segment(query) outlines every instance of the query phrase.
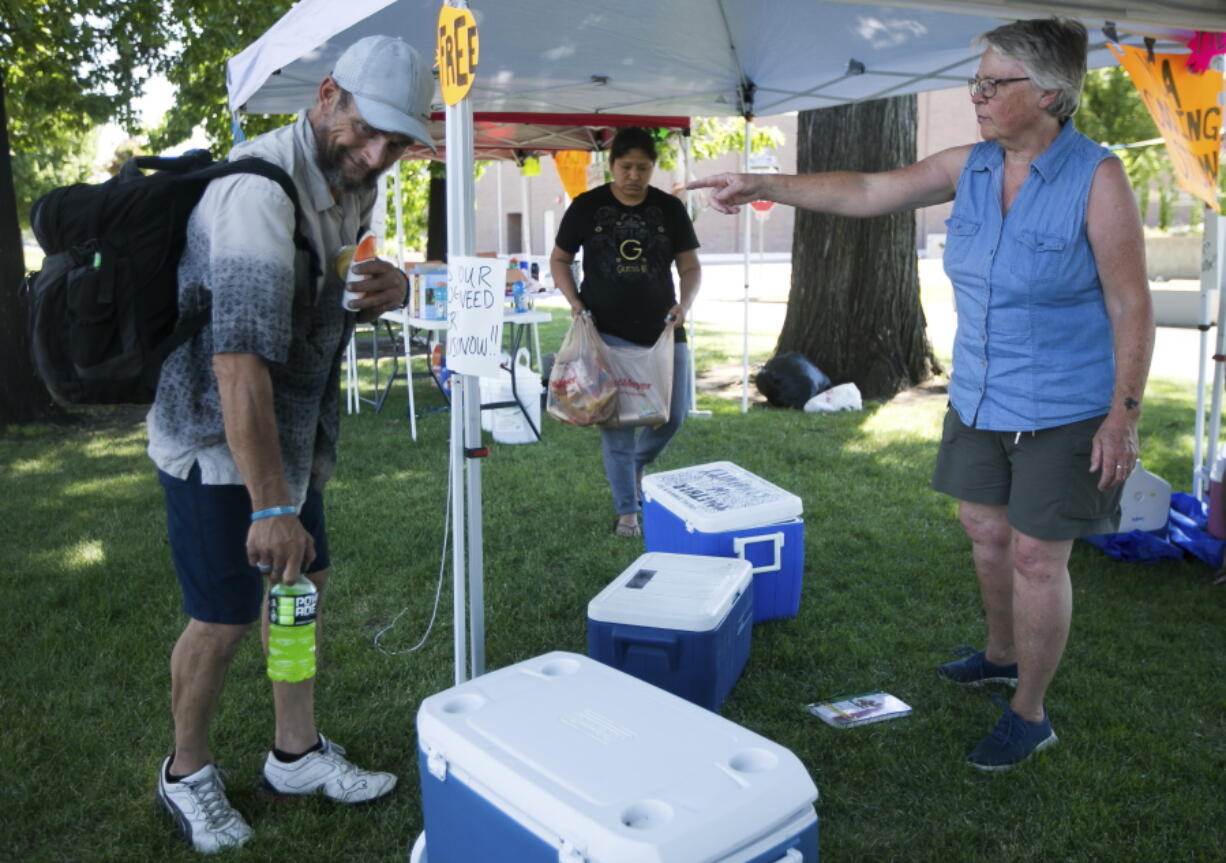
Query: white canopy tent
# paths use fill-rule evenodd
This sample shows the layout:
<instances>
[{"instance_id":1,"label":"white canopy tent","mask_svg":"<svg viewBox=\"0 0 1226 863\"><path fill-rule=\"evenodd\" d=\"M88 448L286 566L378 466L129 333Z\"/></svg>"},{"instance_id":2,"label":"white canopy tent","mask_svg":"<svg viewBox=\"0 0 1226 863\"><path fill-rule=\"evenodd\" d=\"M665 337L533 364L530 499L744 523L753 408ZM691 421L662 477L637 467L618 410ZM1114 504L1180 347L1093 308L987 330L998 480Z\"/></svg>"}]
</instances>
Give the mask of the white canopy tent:
<instances>
[{"instance_id":1,"label":"white canopy tent","mask_svg":"<svg viewBox=\"0 0 1226 863\"><path fill-rule=\"evenodd\" d=\"M902 0L889 5L811 0L620 0L576 0L555 4L532 0L497 0L475 11L481 39L477 77L467 100L447 111L448 183L449 253L472 254L472 112L736 116L769 115L954 86L974 74L978 57L970 46L973 37L1007 20L1055 13L1082 18L1093 35L1110 23L1122 41L1139 42L1142 34L1164 40L1188 39L1196 29L1226 31L1226 5L1220 0L985 0L978 2ZM440 0L303 0L227 65L229 104L235 113L290 113L312 104L318 84L347 46L370 34L401 36L426 57L433 56ZM483 673L479 462L468 463L468 574L473 593L472 673ZM480 446L474 379L466 377L452 417L452 475L458 492L464 448ZM456 680L464 680L463 501L455 502ZM1115 62L1100 44L1089 57L1095 67ZM749 273L749 208L745 211L746 281Z\"/></svg>"}]
</instances>

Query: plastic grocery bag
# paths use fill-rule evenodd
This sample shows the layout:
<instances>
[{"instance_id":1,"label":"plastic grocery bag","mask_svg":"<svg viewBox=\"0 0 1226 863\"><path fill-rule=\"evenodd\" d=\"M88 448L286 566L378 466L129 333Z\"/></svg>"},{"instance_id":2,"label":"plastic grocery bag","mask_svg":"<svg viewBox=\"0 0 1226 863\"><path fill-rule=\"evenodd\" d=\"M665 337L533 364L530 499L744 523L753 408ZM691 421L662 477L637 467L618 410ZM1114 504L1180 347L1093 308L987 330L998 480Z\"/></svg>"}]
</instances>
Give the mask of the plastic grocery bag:
<instances>
[{"instance_id":1,"label":"plastic grocery bag","mask_svg":"<svg viewBox=\"0 0 1226 863\"><path fill-rule=\"evenodd\" d=\"M608 428L622 428L640 426L658 427L669 421L674 365L674 326L666 326L654 345L646 347L636 345L616 346L605 344L604 349L617 386L617 409L612 417L599 425Z\"/></svg>"},{"instance_id":2,"label":"plastic grocery bag","mask_svg":"<svg viewBox=\"0 0 1226 863\"><path fill-rule=\"evenodd\" d=\"M803 408L805 412L820 412L827 413L848 410L862 410L862 399L861 394L856 384L850 382L837 385L816 394L805 403Z\"/></svg>"},{"instance_id":3,"label":"plastic grocery bag","mask_svg":"<svg viewBox=\"0 0 1226 863\"><path fill-rule=\"evenodd\" d=\"M603 421L611 417L616 409L617 387L605 353L606 348L588 314L581 314L574 318L561 346L554 359L548 382L547 412L563 422L584 426Z\"/></svg>"}]
</instances>

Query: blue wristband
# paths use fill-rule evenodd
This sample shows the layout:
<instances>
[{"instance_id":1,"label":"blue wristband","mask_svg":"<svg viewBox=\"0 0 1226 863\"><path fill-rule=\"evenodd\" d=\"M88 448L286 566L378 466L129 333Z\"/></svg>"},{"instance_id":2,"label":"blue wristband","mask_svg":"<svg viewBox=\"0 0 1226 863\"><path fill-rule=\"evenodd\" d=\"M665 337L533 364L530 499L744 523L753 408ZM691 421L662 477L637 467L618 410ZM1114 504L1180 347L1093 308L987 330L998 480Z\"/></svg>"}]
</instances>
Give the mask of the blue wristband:
<instances>
[{"instance_id":1,"label":"blue wristband","mask_svg":"<svg viewBox=\"0 0 1226 863\"><path fill-rule=\"evenodd\" d=\"M294 506L279 506L253 512L251 516L252 521L278 516L287 515L298 515L298 508Z\"/></svg>"}]
</instances>

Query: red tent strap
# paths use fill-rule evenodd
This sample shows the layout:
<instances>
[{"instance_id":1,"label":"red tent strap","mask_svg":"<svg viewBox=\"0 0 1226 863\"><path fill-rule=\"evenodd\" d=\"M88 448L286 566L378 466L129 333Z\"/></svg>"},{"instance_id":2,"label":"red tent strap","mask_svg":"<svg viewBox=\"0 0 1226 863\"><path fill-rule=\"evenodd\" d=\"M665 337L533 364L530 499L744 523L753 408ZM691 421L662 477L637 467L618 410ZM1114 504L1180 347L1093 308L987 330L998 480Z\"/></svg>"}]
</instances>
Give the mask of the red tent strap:
<instances>
[{"instance_id":1,"label":"red tent strap","mask_svg":"<svg viewBox=\"0 0 1226 863\"><path fill-rule=\"evenodd\" d=\"M609 114L534 113L526 112L474 112L473 117L474 122L569 126L610 127L638 126L655 128L690 129L690 117ZM434 121L444 121L445 112L433 112L430 118Z\"/></svg>"}]
</instances>

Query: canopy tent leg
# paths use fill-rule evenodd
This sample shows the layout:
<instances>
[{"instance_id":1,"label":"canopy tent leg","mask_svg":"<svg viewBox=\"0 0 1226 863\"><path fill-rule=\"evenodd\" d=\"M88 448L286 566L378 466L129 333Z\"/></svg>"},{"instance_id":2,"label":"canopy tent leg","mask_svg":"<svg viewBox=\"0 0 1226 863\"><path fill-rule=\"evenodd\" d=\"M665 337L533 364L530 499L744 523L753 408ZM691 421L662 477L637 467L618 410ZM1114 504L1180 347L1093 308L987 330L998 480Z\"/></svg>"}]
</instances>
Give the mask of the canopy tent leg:
<instances>
[{"instance_id":1,"label":"canopy tent leg","mask_svg":"<svg viewBox=\"0 0 1226 863\"><path fill-rule=\"evenodd\" d=\"M743 336L742 343L742 390L741 413L745 414L748 410L749 378L749 301L751 258L751 207L742 205L741 215L742 219L742 244L744 256ZM744 123L744 158L743 171L748 173L750 169L752 126L752 117L746 116Z\"/></svg>"},{"instance_id":2,"label":"canopy tent leg","mask_svg":"<svg viewBox=\"0 0 1226 863\"><path fill-rule=\"evenodd\" d=\"M520 171L520 178L522 209L520 224L520 254L525 257L531 254L531 216L529 192L528 178L523 172L522 165Z\"/></svg>"},{"instance_id":3,"label":"canopy tent leg","mask_svg":"<svg viewBox=\"0 0 1226 863\"><path fill-rule=\"evenodd\" d=\"M1209 426L1206 449L1202 453L1204 461L1200 472L1204 487L1208 488L1208 475L1217 452L1221 426L1221 414L1223 387L1226 369L1223 364L1226 360L1226 303L1221 302L1221 291L1226 268L1222 266L1221 255L1223 248L1223 220L1218 218L1218 229L1214 234L1217 245L1216 267L1214 272L1215 282L1219 287L1219 300L1217 322L1216 350L1213 357L1214 371L1209 410Z\"/></svg>"},{"instance_id":4,"label":"canopy tent leg","mask_svg":"<svg viewBox=\"0 0 1226 863\"><path fill-rule=\"evenodd\" d=\"M1206 205L1203 225L1202 264L1198 326L1200 331L1195 432L1192 479L1193 494L1201 501L1205 500L1209 485L1209 475L1215 455L1215 437L1206 440L1206 381L1209 356L1210 330L1213 325L1212 299L1221 282L1221 261L1226 223L1214 210ZM1215 369L1221 366L1217 363Z\"/></svg>"},{"instance_id":5,"label":"canopy tent leg","mask_svg":"<svg viewBox=\"0 0 1226 863\"><path fill-rule=\"evenodd\" d=\"M696 369L696 321L692 307L687 317L688 331L688 342L687 346L690 356L690 406L687 416L708 417L712 415L712 411L699 409L697 402ZM683 186L694 179L691 157L689 131L681 135L680 153L682 165ZM692 220L696 215L694 209L695 191L686 188L686 211ZM696 296L694 306L698 305Z\"/></svg>"},{"instance_id":6,"label":"canopy tent leg","mask_svg":"<svg viewBox=\"0 0 1226 863\"><path fill-rule=\"evenodd\" d=\"M502 161L498 161L495 166L497 227L497 252L499 256L504 256L507 252L503 192Z\"/></svg>"},{"instance_id":7,"label":"canopy tent leg","mask_svg":"<svg viewBox=\"0 0 1226 863\"><path fill-rule=\"evenodd\" d=\"M466 452L481 447L479 378L466 374L452 376L450 458L451 476L455 492L452 510L454 537L453 545L455 682L459 684L467 680L466 659L471 650L471 674L475 677L485 672L481 459L467 457ZM447 218L448 222L448 260L472 256L475 230L473 175L474 160L472 102L466 99L445 109ZM464 0L453 0L451 6L466 8Z\"/></svg>"}]
</instances>

